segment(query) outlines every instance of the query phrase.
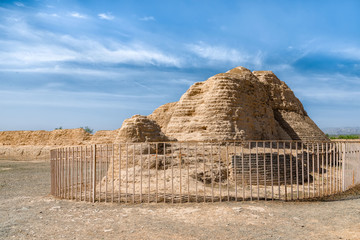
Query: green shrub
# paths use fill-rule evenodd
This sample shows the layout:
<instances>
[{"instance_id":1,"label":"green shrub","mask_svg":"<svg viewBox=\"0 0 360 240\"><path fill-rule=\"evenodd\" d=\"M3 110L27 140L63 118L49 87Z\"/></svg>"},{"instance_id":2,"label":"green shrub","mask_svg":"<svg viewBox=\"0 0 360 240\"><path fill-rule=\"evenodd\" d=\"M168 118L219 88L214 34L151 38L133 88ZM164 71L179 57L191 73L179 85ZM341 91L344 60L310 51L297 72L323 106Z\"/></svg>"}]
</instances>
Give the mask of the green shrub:
<instances>
[{"instance_id":1,"label":"green shrub","mask_svg":"<svg viewBox=\"0 0 360 240\"><path fill-rule=\"evenodd\" d=\"M87 126L83 127L79 127L85 130L87 132L91 134L93 134L93 131L95 130L88 128L90 127Z\"/></svg>"}]
</instances>

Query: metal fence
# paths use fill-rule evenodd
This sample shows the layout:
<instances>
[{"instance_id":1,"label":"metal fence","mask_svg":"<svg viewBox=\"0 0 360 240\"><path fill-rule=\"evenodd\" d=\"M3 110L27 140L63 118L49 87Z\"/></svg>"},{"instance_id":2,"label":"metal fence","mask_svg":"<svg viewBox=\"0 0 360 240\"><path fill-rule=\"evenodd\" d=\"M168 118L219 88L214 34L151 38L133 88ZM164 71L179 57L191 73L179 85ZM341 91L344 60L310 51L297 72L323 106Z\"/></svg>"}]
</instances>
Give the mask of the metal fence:
<instances>
[{"instance_id":1,"label":"metal fence","mask_svg":"<svg viewBox=\"0 0 360 240\"><path fill-rule=\"evenodd\" d=\"M129 143L68 147L59 148L51 151L51 194L60 198L73 199L80 201L99 202L138 203L147 202L168 202L172 203L259 200L285 200L305 199L325 196L344 191L352 186L360 183L360 142L312 142L278 141L250 141L245 142L175 142L153 143Z\"/></svg>"}]
</instances>

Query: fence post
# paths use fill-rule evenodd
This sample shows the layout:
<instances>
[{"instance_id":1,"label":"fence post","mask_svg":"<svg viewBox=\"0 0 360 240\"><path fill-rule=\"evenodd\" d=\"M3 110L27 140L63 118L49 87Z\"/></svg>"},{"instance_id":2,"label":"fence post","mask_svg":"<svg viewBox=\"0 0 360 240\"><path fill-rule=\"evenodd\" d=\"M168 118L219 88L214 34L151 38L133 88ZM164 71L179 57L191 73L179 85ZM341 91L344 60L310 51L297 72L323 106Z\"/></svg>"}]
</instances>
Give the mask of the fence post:
<instances>
[{"instance_id":1,"label":"fence post","mask_svg":"<svg viewBox=\"0 0 360 240\"><path fill-rule=\"evenodd\" d=\"M342 159L343 157L342 165L343 179L343 183L342 181L343 185L342 187L343 189L341 190L345 191L346 190L345 187L346 186L345 183L346 176L345 175L346 171L345 173L346 165L346 152L347 148L346 148L347 146L345 145L347 145L345 141L342 145L343 154Z\"/></svg>"},{"instance_id":2,"label":"fence post","mask_svg":"<svg viewBox=\"0 0 360 240\"><path fill-rule=\"evenodd\" d=\"M50 160L51 176L51 195L54 195L54 189L53 191L54 187L54 173L53 158L53 150L51 150L50 153Z\"/></svg>"},{"instance_id":3,"label":"fence post","mask_svg":"<svg viewBox=\"0 0 360 240\"><path fill-rule=\"evenodd\" d=\"M96 144L94 144L93 147L93 190L92 188L93 192L93 202L95 202L96 194Z\"/></svg>"}]
</instances>

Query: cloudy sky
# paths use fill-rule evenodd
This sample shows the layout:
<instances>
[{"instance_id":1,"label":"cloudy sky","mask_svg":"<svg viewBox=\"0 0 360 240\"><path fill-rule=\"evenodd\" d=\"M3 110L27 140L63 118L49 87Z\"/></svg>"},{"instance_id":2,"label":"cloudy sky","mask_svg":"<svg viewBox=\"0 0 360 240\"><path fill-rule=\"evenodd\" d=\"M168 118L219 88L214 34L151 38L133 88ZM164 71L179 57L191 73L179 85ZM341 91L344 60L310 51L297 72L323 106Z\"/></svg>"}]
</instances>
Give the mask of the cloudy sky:
<instances>
[{"instance_id":1,"label":"cloudy sky","mask_svg":"<svg viewBox=\"0 0 360 240\"><path fill-rule=\"evenodd\" d=\"M92 0L76 1L65 0L11 1L0 0L0 130L52 130L57 127L72 128L87 126L96 130L120 128L123 120L135 114L148 115L157 107L168 102L177 101L190 85L240 65L253 70L272 70L279 78L287 83L303 103L309 115L321 128L330 127L360 126L360 1L261 1L257 0L221 1L184 0L178 1L155 0L151 1L96 1Z\"/></svg>"}]
</instances>

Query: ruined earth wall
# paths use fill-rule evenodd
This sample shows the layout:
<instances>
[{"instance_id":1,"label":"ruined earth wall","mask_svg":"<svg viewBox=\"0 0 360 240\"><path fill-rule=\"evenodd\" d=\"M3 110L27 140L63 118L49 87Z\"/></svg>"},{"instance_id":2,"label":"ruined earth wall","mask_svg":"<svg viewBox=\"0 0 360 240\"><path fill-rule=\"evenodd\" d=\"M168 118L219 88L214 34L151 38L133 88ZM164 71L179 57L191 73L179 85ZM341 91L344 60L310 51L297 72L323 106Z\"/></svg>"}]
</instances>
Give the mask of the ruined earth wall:
<instances>
[{"instance_id":1,"label":"ruined earth wall","mask_svg":"<svg viewBox=\"0 0 360 240\"><path fill-rule=\"evenodd\" d=\"M50 131L41 130L37 131L4 131L0 132L0 159L29 160L49 160L50 156L50 149L61 146L70 146L87 144L90 142L92 135L88 133L82 128L76 129L62 129Z\"/></svg>"}]
</instances>

